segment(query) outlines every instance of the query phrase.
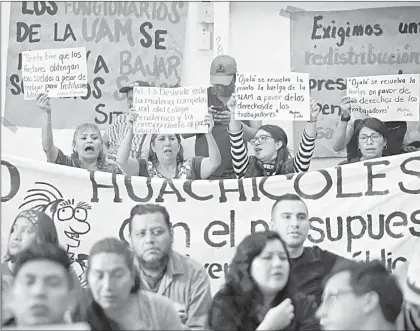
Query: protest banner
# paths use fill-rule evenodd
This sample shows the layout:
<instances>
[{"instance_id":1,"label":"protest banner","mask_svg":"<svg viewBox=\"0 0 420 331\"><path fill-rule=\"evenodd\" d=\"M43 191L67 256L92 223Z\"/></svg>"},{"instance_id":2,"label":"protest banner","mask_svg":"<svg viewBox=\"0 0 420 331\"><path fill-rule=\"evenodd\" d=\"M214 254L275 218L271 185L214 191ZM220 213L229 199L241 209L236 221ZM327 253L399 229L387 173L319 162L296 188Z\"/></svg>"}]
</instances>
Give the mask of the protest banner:
<instances>
[{"instance_id":1,"label":"protest banner","mask_svg":"<svg viewBox=\"0 0 420 331\"><path fill-rule=\"evenodd\" d=\"M50 97L61 97L84 96L87 92L87 72L86 51L84 47L71 49L62 49L30 51L23 52L22 65L22 71L24 91L24 99L27 100L35 99L38 93L46 93Z\"/></svg>"},{"instance_id":2,"label":"protest banner","mask_svg":"<svg viewBox=\"0 0 420 331\"><path fill-rule=\"evenodd\" d=\"M264 120L268 119L275 120L309 121L310 115L309 75L304 73L287 73L282 75L270 76L261 74L247 73L238 73L236 76L236 90L237 102L235 114L235 119L246 120L254 120L252 119Z\"/></svg>"},{"instance_id":3,"label":"protest banner","mask_svg":"<svg viewBox=\"0 0 420 331\"><path fill-rule=\"evenodd\" d=\"M10 24L6 75L5 118L18 127L41 127L43 119L36 111L27 111L36 108L35 101L24 101L24 85L22 72L23 52L50 49L85 47L87 64L87 91L84 96L62 98L55 100L53 129L71 129L84 122L96 123L101 129L105 129L114 122L116 117L126 110L126 94L119 93L119 89L137 80L147 81L153 86L165 87L180 86L188 6L188 2L143 2L114 1L110 2L80 1L57 2L53 1L11 2L10 9Z\"/></svg>"},{"instance_id":4,"label":"protest banner","mask_svg":"<svg viewBox=\"0 0 420 331\"><path fill-rule=\"evenodd\" d=\"M310 82L311 96L318 102L321 108L321 113L318 119L318 127L317 140L313 157L327 157L346 156L346 151L337 153L332 150L332 144L331 140L336 126L341 117L340 100L346 93L347 77L362 76L391 75L400 73L407 74L420 74L420 44L418 40L418 17L420 17L420 6L403 7L375 8L340 11L302 11L290 13L290 44L291 71L310 73ZM305 124L297 121L294 125L294 145L297 150Z\"/></svg>"},{"instance_id":5,"label":"protest banner","mask_svg":"<svg viewBox=\"0 0 420 331\"><path fill-rule=\"evenodd\" d=\"M40 331L49 330L53 331L60 330L70 330L74 331L79 330L88 331L92 330L89 324L85 322L81 322L77 323L60 324L40 325L36 325L30 326L30 328L27 326L7 326L9 327L2 326L2 330L7 331L29 331L27 330L36 331Z\"/></svg>"},{"instance_id":6,"label":"protest banner","mask_svg":"<svg viewBox=\"0 0 420 331\"><path fill-rule=\"evenodd\" d=\"M347 96L353 98L354 104L351 108L352 112L359 112L370 117L375 117L383 121L419 121L419 96L420 92L419 79L419 75L383 75L381 76L359 77L353 77L347 78Z\"/></svg>"},{"instance_id":7,"label":"protest banner","mask_svg":"<svg viewBox=\"0 0 420 331\"><path fill-rule=\"evenodd\" d=\"M209 133L209 127L204 120L205 116L208 112L207 99L207 87L201 87L164 88L148 87L135 87L133 94L133 104L136 110L137 116L135 127L135 131L141 133L179 134L186 133Z\"/></svg>"},{"instance_id":8,"label":"protest banner","mask_svg":"<svg viewBox=\"0 0 420 331\"><path fill-rule=\"evenodd\" d=\"M163 180L138 177L128 177L67 167L8 156L4 156L1 162L2 188L2 205L1 242L3 255L6 250L11 225L19 211L32 207L43 210L51 216L55 222L61 244L67 247L79 276L84 277L86 258L93 244L102 237L113 236L129 241L128 222L131 208L137 204L148 203L158 203L166 207L170 215L174 233L174 249L181 253L189 255L204 265L211 280L213 293L224 282L224 274L233 256L235 248L247 234L269 228L272 205L277 197L286 193L295 193L304 199L308 206L311 224L307 245L316 245L346 257L362 260L380 259L391 271L409 259L420 243L420 152L416 152L351 164L334 168L284 176L206 181Z\"/></svg>"}]
</instances>

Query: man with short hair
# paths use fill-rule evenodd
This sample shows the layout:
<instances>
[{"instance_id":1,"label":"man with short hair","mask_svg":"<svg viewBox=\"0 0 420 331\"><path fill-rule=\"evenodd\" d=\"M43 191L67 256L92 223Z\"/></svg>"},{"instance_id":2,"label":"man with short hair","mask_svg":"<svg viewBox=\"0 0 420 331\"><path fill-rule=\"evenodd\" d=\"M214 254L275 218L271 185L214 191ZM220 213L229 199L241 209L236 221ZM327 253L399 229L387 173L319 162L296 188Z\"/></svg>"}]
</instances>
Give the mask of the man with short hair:
<instances>
[{"instance_id":1,"label":"man with short hair","mask_svg":"<svg viewBox=\"0 0 420 331\"><path fill-rule=\"evenodd\" d=\"M327 278L323 296L322 303L316 314L320 321L321 328L326 331L333 330L396 330L396 320L401 311L403 296L396 280L378 260L366 263L364 262L346 261L338 264Z\"/></svg>"},{"instance_id":2,"label":"man with short hair","mask_svg":"<svg viewBox=\"0 0 420 331\"><path fill-rule=\"evenodd\" d=\"M274 231L278 232L286 244L290 259L290 272L292 276L297 290L307 295L312 295L319 306L322 293L322 281L326 275L330 272L338 259L344 259L343 257L322 249L317 246L307 247L303 247L309 232L309 226L310 226L308 209L306 204L297 194L286 194L279 197L273 205L271 216L272 227Z\"/></svg>"},{"instance_id":3,"label":"man with short hair","mask_svg":"<svg viewBox=\"0 0 420 331\"><path fill-rule=\"evenodd\" d=\"M190 257L179 254L172 249L173 239L173 232L169 215L165 207L157 204L139 204L132 208L129 221L129 229L131 244L138 259L142 288L165 296L171 299L176 307L184 324L191 329L204 329L206 324L207 316L212 300L210 282L204 267Z\"/></svg>"},{"instance_id":4,"label":"man with short hair","mask_svg":"<svg viewBox=\"0 0 420 331\"><path fill-rule=\"evenodd\" d=\"M402 280L402 284L404 300L403 309L400 316L398 320L398 330L411 331L420 331L420 252L415 252L408 263L408 266L406 270L406 274Z\"/></svg>"},{"instance_id":5,"label":"man with short hair","mask_svg":"<svg viewBox=\"0 0 420 331\"><path fill-rule=\"evenodd\" d=\"M226 55L219 55L212 60L210 71L210 82L211 86L207 89L208 105L208 111L213 115L215 124L212 132L220 152L222 161L219 167L208 179L231 179L237 178L233 169L230 147L230 137L227 130L230 120L232 114L227 107L227 103L235 91L235 86L237 70L237 65L236 61L233 57ZM195 142L195 156L209 157L208 145L204 134L197 134L190 133L181 135L183 138L196 137ZM258 128L262 125L262 121L258 120L242 121L245 141L247 141L254 136Z\"/></svg>"},{"instance_id":6,"label":"man with short hair","mask_svg":"<svg viewBox=\"0 0 420 331\"><path fill-rule=\"evenodd\" d=\"M72 303L69 299L74 285L74 278L71 271L70 260L65 250L57 245L44 243L43 245L36 243L20 253L15 264L15 278L11 290L11 305L13 313L13 318L8 321L3 325L7 326L28 327L40 325L59 324L65 324L65 316Z\"/></svg>"},{"instance_id":7,"label":"man with short hair","mask_svg":"<svg viewBox=\"0 0 420 331\"><path fill-rule=\"evenodd\" d=\"M121 88L119 92L126 95L127 99L127 111L120 115L118 115L106 131L103 137L103 140L108 150L108 158L116 162L116 155L127 130L127 117L130 111L133 111L133 93L134 87L150 87L150 84L144 81L137 80L139 81L134 81L128 85ZM138 133L134 132L134 136L130 151L130 156L134 158L141 158L148 159L151 135Z\"/></svg>"}]
</instances>

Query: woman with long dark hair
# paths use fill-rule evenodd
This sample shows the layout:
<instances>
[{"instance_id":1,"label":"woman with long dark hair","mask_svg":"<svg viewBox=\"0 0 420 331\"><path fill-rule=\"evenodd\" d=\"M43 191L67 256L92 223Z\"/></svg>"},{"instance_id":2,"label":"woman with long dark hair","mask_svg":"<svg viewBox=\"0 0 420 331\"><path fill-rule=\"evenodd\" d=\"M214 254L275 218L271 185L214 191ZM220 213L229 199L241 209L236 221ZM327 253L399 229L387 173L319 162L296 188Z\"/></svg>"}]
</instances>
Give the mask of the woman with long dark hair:
<instances>
[{"instance_id":1,"label":"woman with long dark hair","mask_svg":"<svg viewBox=\"0 0 420 331\"><path fill-rule=\"evenodd\" d=\"M283 129L276 125L264 125L259 128L250 142L254 150L254 155L248 155L247 147L243 137L243 127L240 121L236 120L234 116L231 117L229 127L232 161L233 167L237 177L242 178L270 176L308 171L315 146L316 132L316 124L318 116L320 112L320 107L311 98L310 120L306 123L299 149L295 157L291 157L288 147L288 139L287 135ZM227 105L230 111L235 112L236 104L236 98L233 94Z\"/></svg>"},{"instance_id":2,"label":"woman with long dark hair","mask_svg":"<svg viewBox=\"0 0 420 331\"><path fill-rule=\"evenodd\" d=\"M211 329L216 331L227 330L279 330L283 329L292 330L320 330L319 325L315 317L317 306L314 300L310 299L304 295L295 292L291 283L289 258L285 244L276 232L267 231L252 234L246 237L238 246L227 275L225 285L214 297L212 307L209 313L209 325Z\"/></svg>"},{"instance_id":3,"label":"woman with long dark hair","mask_svg":"<svg viewBox=\"0 0 420 331\"><path fill-rule=\"evenodd\" d=\"M140 289L140 279L134 264L134 254L130 249L127 244L115 238L105 238L95 243L90 252L87 271L88 284L93 300L87 315L87 320L93 330L182 330L181 321L173 304L168 298L151 292Z\"/></svg>"}]
</instances>

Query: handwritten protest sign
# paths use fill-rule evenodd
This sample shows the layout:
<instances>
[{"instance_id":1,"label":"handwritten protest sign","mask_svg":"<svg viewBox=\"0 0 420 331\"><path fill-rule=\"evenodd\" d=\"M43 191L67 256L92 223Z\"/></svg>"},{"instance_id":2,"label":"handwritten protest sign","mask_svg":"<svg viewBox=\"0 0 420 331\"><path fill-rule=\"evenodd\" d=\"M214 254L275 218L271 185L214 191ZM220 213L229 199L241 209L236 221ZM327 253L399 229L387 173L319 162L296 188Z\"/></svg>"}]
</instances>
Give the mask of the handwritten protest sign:
<instances>
[{"instance_id":1,"label":"handwritten protest sign","mask_svg":"<svg viewBox=\"0 0 420 331\"><path fill-rule=\"evenodd\" d=\"M82 96L57 98L54 102L55 107L54 112L53 129L71 129L84 122L96 123L103 130L116 121L117 116L127 111L127 94L118 92L121 88L137 80L147 81L151 86L166 87L181 86L184 46L188 6L188 2L138 1L64 1L22 1L10 3L10 24L6 75L5 118L16 126L38 128L43 125L43 119L38 112L27 112L37 107L34 100L24 100L25 89L22 72L23 60L23 52L50 49L85 47L87 66L87 92Z\"/></svg>"},{"instance_id":2,"label":"handwritten protest sign","mask_svg":"<svg viewBox=\"0 0 420 331\"><path fill-rule=\"evenodd\" d=\"M134 87L133 98L133 103L138 115L135 125L135 131L142 133L179 134L184 133L208 133L209 128L204 119L208 111L207 102L207 87L201 87L164 88L150 87Z\"/></svg>"},{"instance_id":3,"label":"handwritten protest sign","mask_svg":"<svg viewBox=\"0 0 420 331\"><path fill-rule=\"evenodd\" d=\"M413 75L388 75L364 77L353 77L347 79L347 96L354 98L354 104L351 108L352 111L357 111L371 117L375 117L383 121L419 121L419 95L420 91L419 84L419 75L411 74Z\"/></svg>"},{"instance_id":4,"label":"handwritten protest sign","mask_svg":"<svg viewBox=\"0 0 420 331\"><path fill-rule=\"evenodd\" d=\"M28 51L22 53L22 71L25 100L35 99L38 93L47 93L49 97L65 97L84 96L87 92L87 70L86 51L84 47L79 48L53 49L48 50Z\"/></svg>"},{"instance_id":5,"label":"handwritten protest sign","mask_svg":"<svg viewBox=\"0 0 420 331\"><path fill-rule=\"evenodd\" d=\"M311 95L321 107L321 112L317 122L317 141L315 146L314 157L328 157L345 156L347 151L335 152L332 148L332 140L335 128L341 117L340 99L346 94L347 77L362 76L391 75L401 73L406 74L420 74L420 47L418 29L418 25L420 14L420 6L402 6L400 7L376 8L336 11L302 11L290 13L290 49L291 71L298 72L305 72L310 74L310 83ZM294 148L297 150L305 124L301 122L294 122L293 138Z\"/></svg>"},{"instance_id":6,"label":"handwritten protest sign","mask_svg":"<svg viewBox=\"0 0 420 331\"><path fill-rule=\"evenodd\" d=\"M6 252L11 226L18 213L30 207L45 211L52 219L57 228L60 244L67 248L78 276L83 278L86 271L86 258L94 243L102 238L112 236L130 242L128 225L131 208L138 204L150 203L163 205L168 211L174 234L174 249L182 254L187 254L201 263L208 273L214 293L224 282L224 274L228 268L237 246L247 234L270 229L271 209L278 197L287 193L298 194L308 206L310 226L309 235L305 245L315 245L346 257L364 261L379 259L391 272L411 258L416 246L420 244L420 207L418 203L420 194L420 152L416 152L355 163L339 167L288 175L255 178L218 180L163 180L159 178L129 177L96 171L90 172L80 169L4 155L1 161L1 200L2 204L1 243L2 252ZM61 221L63 213L71 211L72 218ZM81 221L75 217L77 211L86 217Z\"/></svg>"},{"instance_id":7,"label":"handwritten protest sign","mask_svg":"<svg viewBox=\"0 0 420 331\"><path fill-rule=\"evenodd\" d=\"M258 119L284 120L305 121L309 120L310 114L309 75L304 73L291 73L275 76L271 76L249 73L238 73L236 81L236 90L237 102L235 114L235 118L243 120Z\"/></svg>"}]
</instances>

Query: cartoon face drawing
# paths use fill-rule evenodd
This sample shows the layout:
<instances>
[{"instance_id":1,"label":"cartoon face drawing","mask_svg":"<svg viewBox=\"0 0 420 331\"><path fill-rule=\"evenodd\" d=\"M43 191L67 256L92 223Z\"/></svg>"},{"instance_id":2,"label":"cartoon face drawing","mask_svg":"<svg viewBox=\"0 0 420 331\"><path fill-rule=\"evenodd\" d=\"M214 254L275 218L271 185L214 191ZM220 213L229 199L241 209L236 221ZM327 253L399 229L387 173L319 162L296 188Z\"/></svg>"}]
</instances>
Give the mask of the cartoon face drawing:
<instances>
[{"instance_id":1,"label":"cartoon face drawing","mask_svg":"<svg viewBox=\"0 0 420 331\"><path fill-rule=\"evenodd\" d=\"M53 220L57 227L57 231L64 234L64 240L60 239L60 244L66 247L74 269L83 286L85 284L85 274L87 259L88 255L78 252L82 236L87 234L92 229L88 221L89 211L93 208L88 203L80 201L76 203L75 199L65 199L59 190L54 186L48 183L42 182L35 182L38 188L27 190L28 195L24 198L24 202L19 206L19 210L23 207L43 211L49 215Z\"/></svg>"}]
</instances>

